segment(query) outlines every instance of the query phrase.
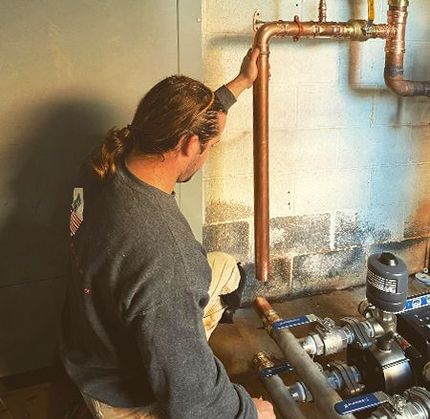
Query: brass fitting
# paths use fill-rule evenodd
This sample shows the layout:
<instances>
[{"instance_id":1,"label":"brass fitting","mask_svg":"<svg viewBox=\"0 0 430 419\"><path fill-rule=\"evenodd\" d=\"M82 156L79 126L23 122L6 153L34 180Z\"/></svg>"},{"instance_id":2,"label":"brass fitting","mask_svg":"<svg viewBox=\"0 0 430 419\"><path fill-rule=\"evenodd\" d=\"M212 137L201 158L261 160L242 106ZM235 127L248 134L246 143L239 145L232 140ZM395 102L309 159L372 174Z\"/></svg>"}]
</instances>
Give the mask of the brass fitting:
<instances>
[{"instance_id":1,"label":"brass fitting","mask_svg":"<svg viewBox=\"0 0 430 419\"><path fill-rule=\"evenodd\" d=\"M350 36L348 37L352 40L359 41L366 41L372 38L379 38L386 39L389 35L389 29L388 25L381 25L369 24L369 21L353 19L348 21L347 25L348 27Z\"/></svg>"},{"instance_id":2,"label":"brass fitting","mask_svg":"<svg viewBox=\"0 0 430 419\"><path fill-rule=\"evenodd\" d=\"M270 359L270 357L267 353L263 352L259 352L254 356L253 360L253 364L255 369L259 372L267 368L271 368L275 366L274 362Z\"/></svg>"},{"instance_id":3,"label":"brass fitting","mask_svg":"<svg viewBox=\"0 0 430 419\"><path fill-rule=\"evenodd\" d=\"M407 0L388 0L388 5L391 7L408 7L409 5L409 1Z\"/></svg>"}]
</instances>

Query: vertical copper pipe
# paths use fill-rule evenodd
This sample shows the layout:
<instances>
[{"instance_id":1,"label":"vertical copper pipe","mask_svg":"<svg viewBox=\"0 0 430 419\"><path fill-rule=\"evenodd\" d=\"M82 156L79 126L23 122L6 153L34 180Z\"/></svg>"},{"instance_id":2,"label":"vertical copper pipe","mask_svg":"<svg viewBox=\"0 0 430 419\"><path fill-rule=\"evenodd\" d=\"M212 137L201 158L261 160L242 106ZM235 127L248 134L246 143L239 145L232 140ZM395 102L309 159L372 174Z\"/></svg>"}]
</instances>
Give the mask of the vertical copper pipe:
<instances>
[{"instance_id":1,"label":"vertical copper pipe","mask_svg":"<svg viewBox=\"0 0 430 419\"><path fill-rule=\"evenodd\" d=\"M260 262L256 266L256 277L261 281L265 282L268 280L269 262L269 186L268 131L269 133L268 120L268 97L269 99L268 83L269 51L261 54L258 63L259 75L254 85L253 96L254 115L258 115L258 117L254 117L254 207L255 213L259 216L254 218L255 236L255 259Z\"/></svg>"},{"instance_id":2,"label":"vertical copper pipe","mask_svg":"<svg viewBox=\"0 0 430 419\"><path fill-rule=\"evenodd\" d=\"M298 18L292 22L286 22L282 21L265 23L259 28L255 36L254 46L260 48L260 56L258 62L259 74L254 84L253 97L254 129L254 219L255 253L256 275L257 279L264 282L268 280L270 267L270 240L269 231L270 227L269 206L269 80L269 43L272 37L293 37L296 41L302 37L315 38L325 38L366 40L372 38L386 38L388 31L387 25L375 25L371 27L372 31L364 32L365 21L354 20L347 22L301 22Z\"/></svg>"},{"instance_id":3,"label":"vertical copper pipe","mask_svg":"<svg viewBox=\"0 0 430 419\"><path fill-rule=\"evenodd\" d=\"M430 81L416 81L404 80L404 65L405 43L405 35L406 31L408 0L389 0L388 20L388 24L391 29L391 36L387 38L385 50L386 53L384 75L386 85L395 93L402 96L430 96Z\"/></svg>"}]
</instances>

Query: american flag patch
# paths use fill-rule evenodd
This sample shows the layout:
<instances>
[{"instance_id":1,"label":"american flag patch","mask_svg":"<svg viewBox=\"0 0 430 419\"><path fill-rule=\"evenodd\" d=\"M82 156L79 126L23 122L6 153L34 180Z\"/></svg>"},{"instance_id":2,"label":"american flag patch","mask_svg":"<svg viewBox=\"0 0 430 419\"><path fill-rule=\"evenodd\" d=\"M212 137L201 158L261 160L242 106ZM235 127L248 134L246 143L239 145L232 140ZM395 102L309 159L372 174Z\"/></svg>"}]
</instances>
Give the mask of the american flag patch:
<instances>
[{"instance_id":1,"label":"american flag patch","mask_svg":"<svg viewBox=\"0 0 430 419\"><path fill-rule=\"evenodd\" d=\"M74 188L73 193L73 199L71 208L70 221L70 226L69 224L70 232L70 236L74 236L79 228L83 220L84 201L83 194L83 188Z\"/></svg>"}]
</instances>

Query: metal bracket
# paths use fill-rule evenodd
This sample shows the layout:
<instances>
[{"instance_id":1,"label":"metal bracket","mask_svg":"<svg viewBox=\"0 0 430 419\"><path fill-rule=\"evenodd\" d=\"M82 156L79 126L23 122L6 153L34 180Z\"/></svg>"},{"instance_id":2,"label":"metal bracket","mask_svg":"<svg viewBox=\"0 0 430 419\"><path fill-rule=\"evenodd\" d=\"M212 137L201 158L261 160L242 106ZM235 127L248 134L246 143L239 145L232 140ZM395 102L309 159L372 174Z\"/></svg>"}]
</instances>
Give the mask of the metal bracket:
<instances>
[{"instance_id":1,"label":"metal bracket","mask_svg":"<svg viewBox=\"0 0 430 419\"><path fill-rule=\"evenodd\" d=\"M264 24L264 22L260 20L260 12L257 10L256 9L253 15L253 31L256 32L257 32L260 27Z\"/></svg>"}]
</instances>

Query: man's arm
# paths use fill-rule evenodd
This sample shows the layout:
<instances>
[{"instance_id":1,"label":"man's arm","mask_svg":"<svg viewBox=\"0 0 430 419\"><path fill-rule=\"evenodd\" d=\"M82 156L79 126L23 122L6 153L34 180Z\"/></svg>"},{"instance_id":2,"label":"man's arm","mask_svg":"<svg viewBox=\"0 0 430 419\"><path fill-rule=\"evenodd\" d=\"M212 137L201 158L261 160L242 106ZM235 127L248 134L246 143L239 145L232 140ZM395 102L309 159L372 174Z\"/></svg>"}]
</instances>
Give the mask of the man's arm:
<instances>
[{"instance_id":1,"label":"man's arm","mask_svg":"<svg viewBox=\"0 0 430 419\"><path fill-rule=\"evenodd\" d=\"M258 75L257 61L261 51L257 48L249 49L247 53L242 62L239 74L225 86L232 92L236 99L238 98L243 91L251 87Z\"/></svg>"},{"instance_id":2,"label":"man's arm","mask_svg":"<svg viewBox=\"0 0 430 419\"><path fill-rule=\"evenodd\" d=\"M225 112L228 112L229 108L235 103L237 99L243 91L251 87L258 75L257 60L259 56L259 48L255 49L249 49L242 62L240 71L237 77L219 88L215 92L215 94L225 110Z\"/></svg>"}]
</instances>

